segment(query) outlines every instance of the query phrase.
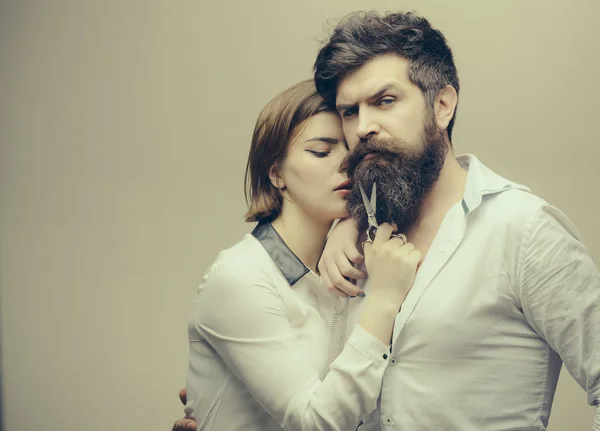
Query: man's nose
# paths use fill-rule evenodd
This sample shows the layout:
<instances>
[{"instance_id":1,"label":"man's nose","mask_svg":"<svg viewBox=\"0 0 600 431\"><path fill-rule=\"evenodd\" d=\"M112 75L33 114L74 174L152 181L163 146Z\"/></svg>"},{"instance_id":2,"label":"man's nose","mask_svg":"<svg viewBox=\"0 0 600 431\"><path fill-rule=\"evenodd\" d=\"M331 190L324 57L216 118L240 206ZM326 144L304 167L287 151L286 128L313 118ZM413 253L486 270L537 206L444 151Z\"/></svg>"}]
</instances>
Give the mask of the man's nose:
<instances>
[{"instance_id":1,"label":"man's nose","mask_svg":"<svg viewBox=\"0 0 600 431\"><path fill-rule=\"evenodd\" d=\"M379 126L376 121L363 110L358 115L358 122L356 132L357 137L361 142L373 136L378 134L380 130Z\"/></svg>"}]
</instances>

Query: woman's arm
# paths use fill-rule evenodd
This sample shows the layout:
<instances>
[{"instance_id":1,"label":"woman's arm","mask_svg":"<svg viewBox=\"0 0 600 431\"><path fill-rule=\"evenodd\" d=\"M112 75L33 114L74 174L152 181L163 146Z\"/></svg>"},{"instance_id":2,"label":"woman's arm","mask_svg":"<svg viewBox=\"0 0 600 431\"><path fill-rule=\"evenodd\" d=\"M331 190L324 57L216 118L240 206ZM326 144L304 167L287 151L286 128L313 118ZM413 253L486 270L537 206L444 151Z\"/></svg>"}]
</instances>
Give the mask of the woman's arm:
<instances>
[{"instance_id":1,"label":"woman's arm","mask_svg":"<svg viewBox=\"0 0 600 431\"><path fill-rule=\"evenodd\" d=\"M373 242L365 245L365 262L370 275L369 288L360 321L351 334L347 343L323 381L307 360L294 335L284 302L276 288L264 278L221 268L218 274L213 274L199 290L195 322L196 328L216 350L231 371L242 381L260 404L286 430L355 430L360 420L375 409L387 363L394 319L414 280L420 256L412 244L404 244L400 238L391 238L393 227L384 222L379 227Z\"/></svg>"},{"instance_id":2,"label":"woman's arm","mask_svg":"<svg viewBox=\"0 0 600 431\"><path fill-rule=\"evenodd\" d=\"M321 381L317 372L306 359L306 354L298 344L287 316L284 302L275 288L267 282L248 282L246 277L240 274L220 272L209 279L200 289L197 299L196 328L216 350L227 366L247 387L257 401L286 430L317 430L321 429L345 431L356 428L361 418L375 409L384 371L387 364L388 346L357 325L343 351L334 362L326 378ZM394 320L392 315L380 319Z\"/></svg>"}]
</instances>

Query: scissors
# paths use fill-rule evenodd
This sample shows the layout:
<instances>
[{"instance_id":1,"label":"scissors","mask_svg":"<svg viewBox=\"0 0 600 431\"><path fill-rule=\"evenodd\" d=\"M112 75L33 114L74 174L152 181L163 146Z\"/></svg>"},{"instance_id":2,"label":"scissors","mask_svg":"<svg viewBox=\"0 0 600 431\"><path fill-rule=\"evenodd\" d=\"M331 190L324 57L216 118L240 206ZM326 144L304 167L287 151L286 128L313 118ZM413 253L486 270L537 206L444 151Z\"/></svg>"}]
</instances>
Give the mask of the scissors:
<instances>
[{"instance_id":1,"label":"scissors","mask_svg":"<svg viewBox=\"0 0 600 431\"><path fill-rule=\"evenodd\" d=\"M367 238L365 242L369 242L372 243L376 232L379 225L377 221L375 216L376 212L376 202L377 198L376 191L376 183L374 183L371 192L371 198L372 199L368 200L364 189L361 183L359 183L359 187L361 194L364 206L367 213L368 221L368 225L366 233ZM403 234L392 234L392 237L399 238L406 244L407 240L406 236Z\"/></svg>"}]
</instances>

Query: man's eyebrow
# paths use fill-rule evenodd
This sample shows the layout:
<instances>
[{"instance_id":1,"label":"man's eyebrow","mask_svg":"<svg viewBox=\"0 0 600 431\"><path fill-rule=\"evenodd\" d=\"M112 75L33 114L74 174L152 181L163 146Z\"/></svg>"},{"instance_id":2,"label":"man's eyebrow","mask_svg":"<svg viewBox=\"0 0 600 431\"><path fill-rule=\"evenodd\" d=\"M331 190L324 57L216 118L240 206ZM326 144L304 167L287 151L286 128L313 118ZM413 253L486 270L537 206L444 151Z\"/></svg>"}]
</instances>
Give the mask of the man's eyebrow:
<instances>
[{"instance_id":1,"label":"man's eyebrow","mask_svg":"<svg viewBox=\"0 0 600 431\"><path fill-rule=\"evenodd\" d=\"M336 109L338 112L342 112L355 106L355 104L338 104L337 106L336 104Z\"/></svg>"},{"instance_id":2,"label":"man's eyebrow","mask_svg":"<svg viewBox=\"0 0 600 431\"><path fill-rule=\"evenodd\" d=\"M392 89L395 90L399 90L397 86L393 83L388 83L383 86L382 86L380 90L375 93L375 94L368 98L370 100L379 98L381 96L388 91Z\"/></svg>"},{"instance_id":3,"label":"man's eyebrow","mask_svg":"<svg viewBox=\"0 0 600 431\"><path fill-rule=\"evenodd\" d=\"M393 83L386 83L375 93L371 96L366 99L371 100L378 98L388 91L393 89L399 91L398 86ZM355 104L340 104L336 106L336 111L341 112L357 105Z\"/></svg>"},{"instance_id":4,"label":"man's eyebrow","mask_svg":"<svg viewBox=\"0 0 600 431\"><path fill-rule=\"evenodd\" d=\"M319 137L314 137L307 140L304 142L319 141L320 141L331 144L338 144L340 141L338 139L326 137L321 137L317 136Z\"/></svg>"}]
</instances>

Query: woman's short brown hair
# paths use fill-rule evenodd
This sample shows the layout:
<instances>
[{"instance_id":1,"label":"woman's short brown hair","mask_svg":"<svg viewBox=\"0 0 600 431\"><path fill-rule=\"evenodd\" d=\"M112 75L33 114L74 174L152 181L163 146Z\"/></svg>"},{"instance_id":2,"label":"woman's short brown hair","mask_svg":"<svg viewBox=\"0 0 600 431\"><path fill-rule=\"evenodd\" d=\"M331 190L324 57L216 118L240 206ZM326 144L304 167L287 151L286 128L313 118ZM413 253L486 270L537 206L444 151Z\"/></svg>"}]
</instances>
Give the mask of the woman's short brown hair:
<instances>
[{"instance_id":1,"label":"woman's short brown hair","mask_svg":"<svg viewBox=\"0 0 600 431\"><path fill-rule=\"evenodd\" d=\"M284 159L291 142L300 131L306 120L316 114L325 111L332 111L326 105L323 98L317 93L313 79L306 79L279 93L264 107L259 116L255 126L247 164L244 186L247 201L249 208L245 215L245 222L263 222L272 221L280 214L283 202L281 191L272 184L269 175L272 166L281 163Z\"/></svg>"}]
</instances>

